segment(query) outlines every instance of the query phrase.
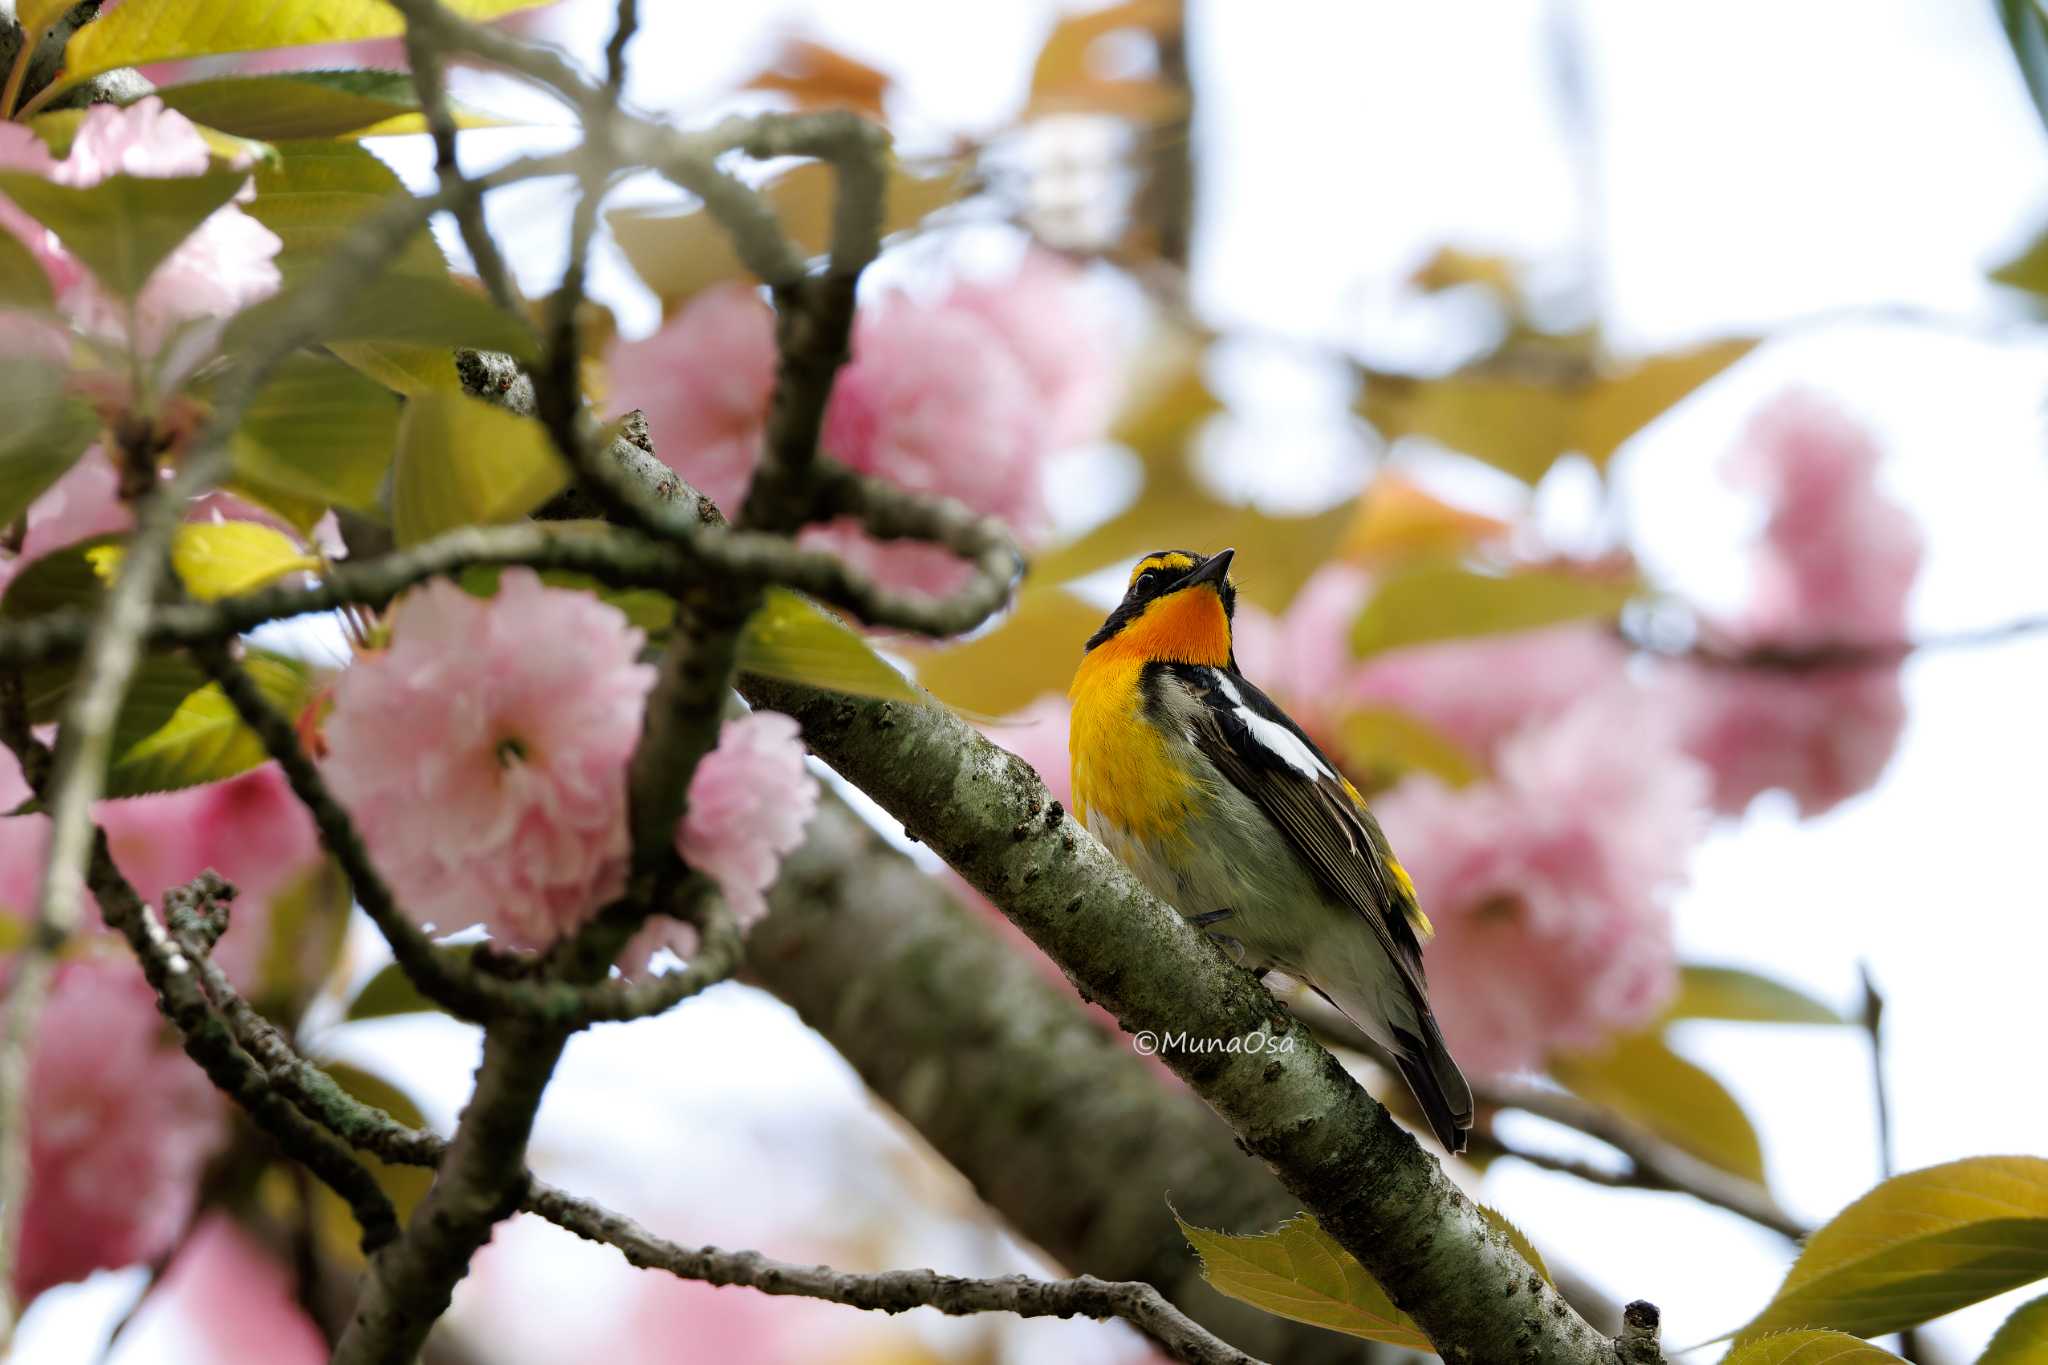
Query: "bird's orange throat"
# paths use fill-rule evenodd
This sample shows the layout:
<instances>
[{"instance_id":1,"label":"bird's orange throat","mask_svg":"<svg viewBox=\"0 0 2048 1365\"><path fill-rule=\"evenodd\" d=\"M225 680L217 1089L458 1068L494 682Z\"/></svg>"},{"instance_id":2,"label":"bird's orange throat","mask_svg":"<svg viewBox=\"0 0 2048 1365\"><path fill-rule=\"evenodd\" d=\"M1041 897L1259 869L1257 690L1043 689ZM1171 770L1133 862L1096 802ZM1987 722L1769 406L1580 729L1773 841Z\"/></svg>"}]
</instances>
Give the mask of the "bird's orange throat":
<instances>
[{"instance_id":1,"label":"bird's orange throat","mask_svg":"<svg viewBox=\"0 0 2048 1365\"><path fill-rule=\"evenodd\" d=\"M1175 592L1156 600L1113 637L1094 648L1084 659L1076 686L1093 665L1109 669L1132 662L1168 662L1223 667L1231 658L1231 625L1218 594L1204 586Z\"/></svg>"}]
</instances>

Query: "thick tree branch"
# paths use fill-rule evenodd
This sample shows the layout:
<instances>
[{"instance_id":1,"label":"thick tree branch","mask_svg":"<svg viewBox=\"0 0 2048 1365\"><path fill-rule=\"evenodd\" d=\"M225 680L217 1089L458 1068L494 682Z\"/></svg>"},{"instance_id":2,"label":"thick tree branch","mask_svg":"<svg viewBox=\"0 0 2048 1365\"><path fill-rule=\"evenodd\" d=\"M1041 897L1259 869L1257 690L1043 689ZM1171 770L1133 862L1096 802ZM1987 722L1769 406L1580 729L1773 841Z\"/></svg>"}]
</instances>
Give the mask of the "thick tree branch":
<instances>
[{"instance_id":1,"label":"thick tree branch","mask_svg":"<svg viewBox=\"0 0 2048 1365\"><path fill-rule=\"evenodd\" d=\"M793 684L747 677L742 686L751 701L796 715L813 750L878 801L995 903L1066 971L1082 993L1108 1007L1128 1031L1181 1032L1194 1039L1260 1038L1256 1051L1165 1051L1163 1058L1415 1319L1448 1360L1610 1363L1614 1348L1541 1279L1415 1142L1247 973L1231 965L1208 939L1156 899L1050 799L1034 773L942 708L834 696Z\"/></svg>"}]
</instances>

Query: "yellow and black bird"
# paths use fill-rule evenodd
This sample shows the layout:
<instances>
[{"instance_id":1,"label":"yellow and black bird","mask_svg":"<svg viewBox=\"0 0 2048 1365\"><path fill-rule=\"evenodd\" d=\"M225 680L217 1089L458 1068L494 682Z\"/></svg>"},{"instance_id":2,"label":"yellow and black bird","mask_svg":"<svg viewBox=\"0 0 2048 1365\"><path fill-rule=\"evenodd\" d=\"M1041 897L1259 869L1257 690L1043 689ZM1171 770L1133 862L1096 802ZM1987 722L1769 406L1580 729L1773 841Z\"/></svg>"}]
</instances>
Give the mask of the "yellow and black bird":
<instances>
[{"instance_id":1,"label":"yellow and black bird","mask_svg":"<svg viewBox=\"0 0 2048 1365\"><path fill-rule=\"evenodd\" d=\"M1210 556L1181 550L1150 553L1132 569L1126 595L1089 642L1070 691L1072 796L1076 816L1154 892L1192 920L1243 946L1249 965L1281 971L1313 988L1391 1054L1443 1147L1462 1152L1474 1109L1470 1089L1446 1047L1428 1004L1420 945L1432 933L1409 880L1364 800L1298 725L1238 671L1231 642L1236 590L1228 575L1233 550Z\"/></svg>"}]
</instances>

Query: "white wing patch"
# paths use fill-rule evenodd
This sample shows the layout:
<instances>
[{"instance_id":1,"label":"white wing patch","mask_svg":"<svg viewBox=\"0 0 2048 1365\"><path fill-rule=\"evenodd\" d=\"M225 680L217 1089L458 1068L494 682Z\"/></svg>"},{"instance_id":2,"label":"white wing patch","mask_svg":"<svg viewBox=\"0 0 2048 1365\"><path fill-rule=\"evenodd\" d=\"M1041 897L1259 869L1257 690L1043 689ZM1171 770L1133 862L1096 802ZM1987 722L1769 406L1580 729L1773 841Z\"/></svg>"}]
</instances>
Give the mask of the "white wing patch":
<instances>
[{"instance_id":1,"label":"white wing patch","mask_svg":"<svg viewBox=\"0 0 2048 1365\"><path fill-rule=\"evenodd\" d=\"M1227 675L1220 670L1211 669L1210 673L1218 688L1232 703L1234 712L1254 740L1311 781L1336 778L1304 742L1285 726L1259 715L1245 704L1241 693Z\"/></svg>"}]
</instances>

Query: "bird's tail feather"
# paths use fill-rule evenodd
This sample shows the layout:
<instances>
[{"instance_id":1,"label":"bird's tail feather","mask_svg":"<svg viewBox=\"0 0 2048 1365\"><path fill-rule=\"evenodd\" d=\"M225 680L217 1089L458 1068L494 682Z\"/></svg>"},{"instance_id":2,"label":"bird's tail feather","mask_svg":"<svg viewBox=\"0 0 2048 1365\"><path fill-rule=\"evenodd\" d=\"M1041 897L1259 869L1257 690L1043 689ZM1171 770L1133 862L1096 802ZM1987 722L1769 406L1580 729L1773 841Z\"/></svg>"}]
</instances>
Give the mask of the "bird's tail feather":
<instances>
[{"instance_id":1,"label":"bird's tail feather","mask_svg":"<svg viewBox=\"0 0 2048 1365\"><path fill-rule=\"evenodd\" d=\"M1452 1155L1465 1151L1467 1131L1472 1127L1474 1108L1470 1086L1449 1052L1433 1017L1425 1011L1422 1018L1424 1036L1419 1039L1397 1030L1397 1040L1404 1046L1394 1057L1403 1078L1422 1109L1438 1142Z\"/></svg>"}]
</instances>

